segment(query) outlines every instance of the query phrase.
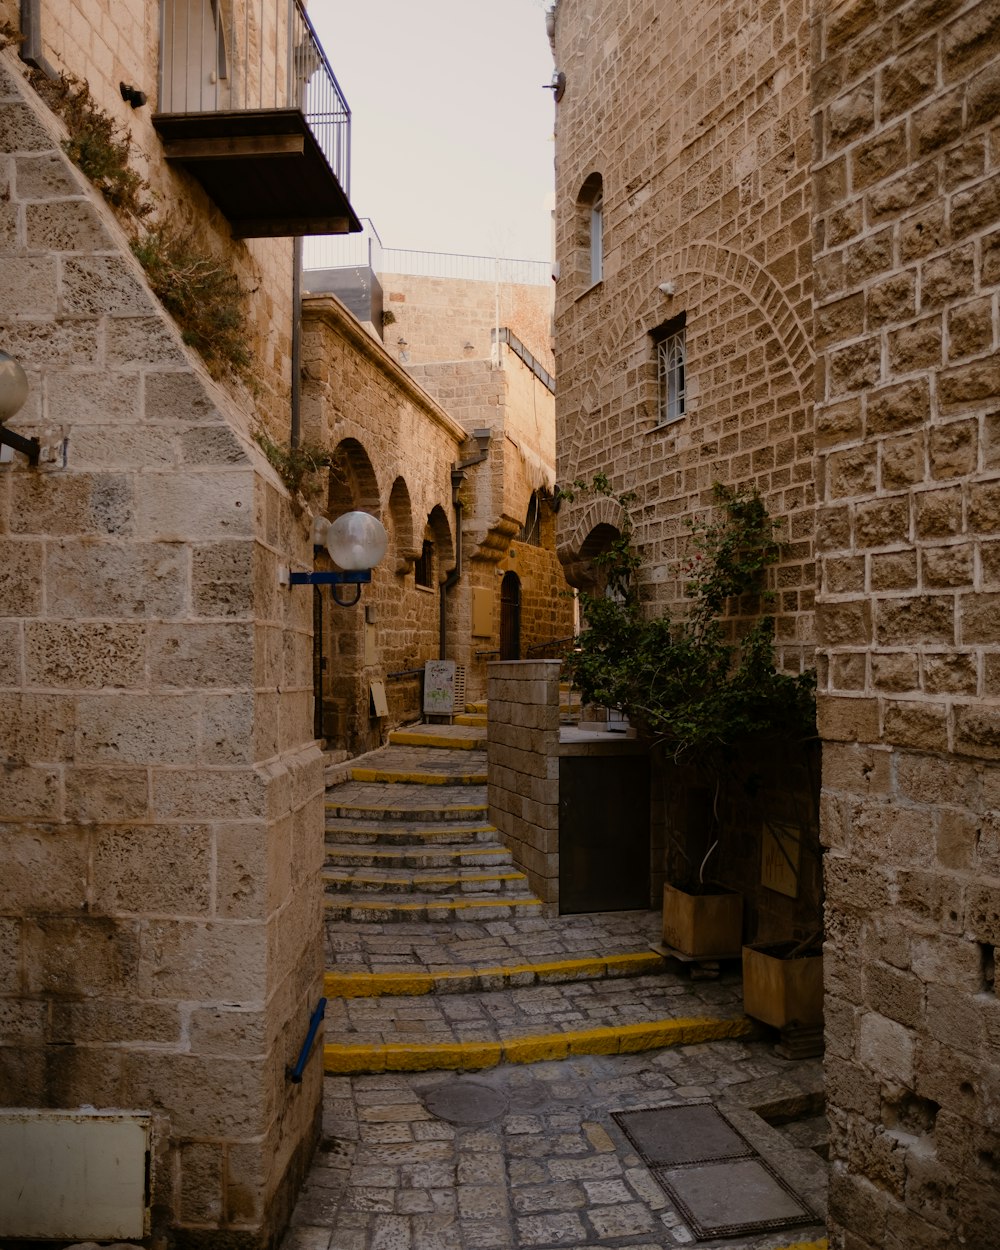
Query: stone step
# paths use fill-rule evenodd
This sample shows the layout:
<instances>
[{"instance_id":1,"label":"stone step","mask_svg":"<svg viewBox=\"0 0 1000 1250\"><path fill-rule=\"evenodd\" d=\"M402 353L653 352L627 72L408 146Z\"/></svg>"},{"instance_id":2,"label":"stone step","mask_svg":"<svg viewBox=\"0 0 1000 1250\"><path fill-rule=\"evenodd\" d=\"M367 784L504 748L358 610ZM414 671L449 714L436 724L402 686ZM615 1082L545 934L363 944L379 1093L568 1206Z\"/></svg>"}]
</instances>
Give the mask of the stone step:
<instances>
[{"instance_id":1,"label":"stone step","mask_svg":"<svg viewBox=\"0 0 1000 1250\"><path fill-rule=\"evenodd\" d=\"M325 974L324 993L329 997L372 997L478 993L503 989L520 989L530 985L558 984L616 978L636 977L666 972L669 966L666 958L654 951L613 953L596 957L551 959L478 967L456 967L434 970L407 965L383 971L329 971Z\"/></svg>"},{"instance_id":2,"label":"stone step","mask_svg":"<svg viewBox=\"0 0 1000 1250\"><path fill-rule=\"evenodd\" d=\"M674 971L664 970L652 976L526 985L513 994L501 987L484 992L466 991L458 1015L446 996L428 993L390 997L360 996L329 999L326 1020L325 1064L327 1072L367 1072L491 1067L501 1062L529 1062L566 1058L580 1054L614 1054L751 1036L757 1029L743 1014L739 978L731 973L724 987L714 982L709 996L699 993L699 984Z\"/></svg>"},{"instance_id":3,"label":"stone step","mask_svg":"<svg viewBox=\"0 0 1000 1250\"><path fill-rule=\"evenodd\" d=\"M438 750L486 750L486 734L478 733L473 725L464 723L457 723L453 725L415 725L391 731L389 735L389 745L394 746L414 747Z\"/></svg>"},{"instance_id":4,"label":"stone step","mask_svg":"<svg viewBox=\"0 0 1000 1250\"><path fill-rule=\"evenodd\" d=\"M416 820L403 824L393 824L377 819L367 820L354 817L344 818L328 816L326 823L326 842L329 849L341 845L418 847L457 844L465 845L496 844L498 830L490 823L467 820Z\"/></svg>"},{"instance_id":5,"label":"stone step","mask_svg":"<svg viewBox=\"0 0 1000 1250\"><path fill-rule=\"evenodd\" d=\"M459 898L437 898L431 895L414 895L403 901L347 895L326 895L325 914L328 920L341 920L362 923L400 923L409 924L427 922L448 924L470 921L501 921L528 916L540 916L543 909L542 901L530 895L507 898L485 895L478 897L470 895Z\"/></svg>"},{"instance_id":6,"label":"stone step","mask_svg":"<svg viewBox=\"0 0 1000 1250\"><path fill-rule=\"evenodd\" d=\"M465 713L456 715L454 719L457 726L486 728L487 724L487 717L485 713Z\"/></svg>"},{"instance_id":7,"label":"stone step","mask_svg":"<svg viewBox=\"0 0 1000 1250\"><path fill-rule=\"evenodd\" d=\"M352 780L330 789L326 803L327 817L403 822L424 821L439 822L452 820L464 823L485 821L487 810L485 786L467 786L459 784L424 785L419 783L390 785Z\"/></svg>"},{"instance_id":8,"label":"stone step","mask_svg":"<svg viewBox=\"0 0 1000 1250\"><path fill-rule=\"evenodd\" d=\"M487 784L487 774L485 770L462 773L439 773L430 768L421 770L396 770L389 768L351 768L351 780L362 782L388 784L452 785L478 786Z\"/></svg>"},{"instance_id":9,"label":"stone step","mask_svg":"<svg viewBox=\"0 0 1000 1250\"><path fill-rule=\"evenodd\" d=\"M333 845L328 840L325 866L355 871L366 868L422 870L479 867L495 867L512 864L510 852L506 847L498 844L466 844L444 843L428 848L420 845L404 844L389 848L344 842Z\"/></svg>"},{"instance_id":10,"label":"stone step","mask_svg":"<svg viewBox=\"0 0 1000 1250\"><path fill-rule=\"evenodd\" d=\"M526 875L513 868L502 865L497 868L470 867L448 872L433 872L395 868L357 868L329 867L323 870L322 877L325 891L328 895L348 893L368 895L378 895L405 900L409 895L425 895L463 897L470 895L495 895L499 897L522 897L528 892Z\"/></svg>"},{"instance_id":11,"label":"stone step","mask_svg":"<svg viewBox=\"0 0 1000 1250\"><path fill-rule=\"evenodd\" d=\"M478 715L487 716L487 700L480 701L468 702L465 705L465 713L472 715Z\"/></svg>"}]
</instances>

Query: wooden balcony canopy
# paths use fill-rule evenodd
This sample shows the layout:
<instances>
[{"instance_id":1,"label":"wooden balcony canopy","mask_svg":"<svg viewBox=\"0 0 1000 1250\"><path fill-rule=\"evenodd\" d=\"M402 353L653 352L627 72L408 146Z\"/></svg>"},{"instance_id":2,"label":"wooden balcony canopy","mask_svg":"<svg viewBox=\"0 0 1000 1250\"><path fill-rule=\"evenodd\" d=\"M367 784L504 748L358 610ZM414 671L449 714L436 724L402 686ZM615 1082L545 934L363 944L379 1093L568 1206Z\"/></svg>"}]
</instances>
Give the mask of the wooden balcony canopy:
<instances>
[{"instance_id":1,"label":"wooden balcony canopy","mask_svg":"<svg viewBox=\"0 0 1000 1250\"><path fill-rule=\"evenodd\" d=\"M237 237L267 237L358 232L362 227L350 204L350 110L301 0L161 0L158 110L152 119L170 162L184 167L199 181L231 223Z\"/></svg>"},{"instance_id":2,"label":"wooden balcony canopy","mask_svg":"<svg viewBox=\"0 0 1000 1250\"><path fill-rule=\"evenodd\" d=\"M301 110L284 108L246 111L158 114L152 121L163 142L167 160L186 168L202 185L232 225L235 237L266 237L360 232L361 224Z\"/></svg>"}]
</instances>

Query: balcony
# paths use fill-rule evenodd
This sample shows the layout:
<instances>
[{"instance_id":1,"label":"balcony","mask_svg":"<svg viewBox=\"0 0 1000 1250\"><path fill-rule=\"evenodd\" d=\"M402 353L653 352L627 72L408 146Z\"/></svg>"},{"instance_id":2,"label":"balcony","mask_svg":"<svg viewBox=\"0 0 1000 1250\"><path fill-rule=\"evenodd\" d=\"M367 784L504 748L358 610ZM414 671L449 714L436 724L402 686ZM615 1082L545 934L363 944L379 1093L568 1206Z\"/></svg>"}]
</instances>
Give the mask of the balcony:
<instances>
[{"instance_id":1,"label":"balcony","mask_svg":"<svg viewBox=\"0 0 1000 1250\"><path fill-rule=\"evenodd\" d=\"M350 110L300 0L161 0L159 111L152 117L169 162L184 167L198 180L229 221L235 237L273 237L357 232L362 227L349 202Z\"/></svg>"}]
</instances>

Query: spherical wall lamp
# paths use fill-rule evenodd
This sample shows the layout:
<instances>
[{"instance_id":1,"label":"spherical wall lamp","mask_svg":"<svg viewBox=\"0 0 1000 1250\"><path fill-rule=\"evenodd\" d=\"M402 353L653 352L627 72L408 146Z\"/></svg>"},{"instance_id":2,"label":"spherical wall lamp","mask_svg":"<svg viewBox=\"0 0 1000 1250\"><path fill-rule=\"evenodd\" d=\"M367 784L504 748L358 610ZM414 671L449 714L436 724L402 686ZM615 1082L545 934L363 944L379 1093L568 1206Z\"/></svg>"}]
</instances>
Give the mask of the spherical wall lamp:
<instances>
[{"instance_id":1,"label":"spherical wall lamp","mask_svg":"<svg viewBox=\"0 0 1000 1250\"><path fill-rule=\"evenodd\" d=\"M0 443L11 446L26 456L30 465L36 466L39 460L40 446L38 439L19 436L5 428L6 421L20 411L27 399L29 388L26 374L19 362L4 351L0 350Z\"/></svg>"},{"instance_id":2,"label":"spherical wall lamp","mask_svg":"<svg viewBox=\"0 0 1000 1250\"><path fill-rule=\"evenodd\" d=\"M388 544L388 536L384 527L377 517L361 511L351 511L330 522L320 516L313 520L312 538L315 547L325 547L337 567L336 571L320 571L309 573L290 573L286 584L330 585L332 598L340 606L347 607L356 605L360 600L362 585L371 581L371 570L385 555ZM343 598L340 588L346 584L354 587L354 598Z\"/></svg>"}]
</instances>

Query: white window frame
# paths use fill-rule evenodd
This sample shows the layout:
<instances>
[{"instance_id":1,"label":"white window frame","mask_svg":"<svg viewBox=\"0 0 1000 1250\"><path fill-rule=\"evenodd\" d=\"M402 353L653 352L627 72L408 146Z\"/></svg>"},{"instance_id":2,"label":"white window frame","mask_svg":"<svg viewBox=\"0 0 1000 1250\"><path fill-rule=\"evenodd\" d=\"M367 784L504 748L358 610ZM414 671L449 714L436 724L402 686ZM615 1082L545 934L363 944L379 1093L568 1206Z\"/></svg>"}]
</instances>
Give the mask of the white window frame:
<instances>
[{"instance_id":1,"label":"white window frame","mask_svg":"<svg viewBox=\"0 0 1000 1250\"><path fill-rule=\"evenodd\" d=\"M590 213L590 274L591 286L603 281L603 269L604 251L603 247L604 215L603 194L598 194L591 206Z\"/></svg>"},{"instance_id":2,"label":"white window frame","mask_svg":"<svg viewBox=\"0 0 1000 1250\"><path fill-rule=\"evenodd\" d=\"M686 347L685 326L680 328L656 340L657 387L657 429L672 424L682 418L686 412Z\"/></svg>"}]
</instances>

